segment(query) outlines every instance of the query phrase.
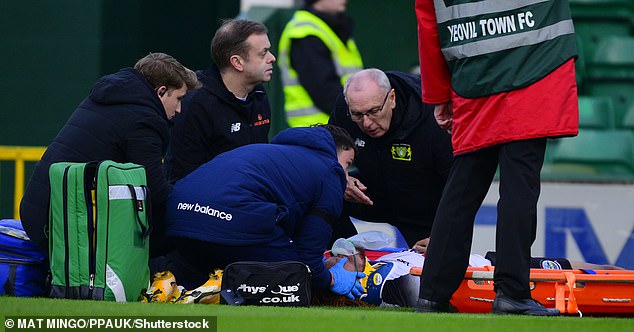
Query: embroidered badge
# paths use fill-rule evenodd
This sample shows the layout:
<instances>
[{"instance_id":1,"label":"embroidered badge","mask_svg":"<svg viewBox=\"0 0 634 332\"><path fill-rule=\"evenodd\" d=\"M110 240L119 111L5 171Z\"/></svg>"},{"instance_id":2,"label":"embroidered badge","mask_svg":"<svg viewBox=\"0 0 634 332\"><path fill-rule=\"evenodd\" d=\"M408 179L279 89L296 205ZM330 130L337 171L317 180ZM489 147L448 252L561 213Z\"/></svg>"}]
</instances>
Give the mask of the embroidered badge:
<instances>
[{"instance_id":1,"label":"embroidered badge","mask_svg":"<svg viewBox=\"0 0 634 332\"><path fill-rule=\"evenodd\" d=\"M411 161L412 157L412 153L411 146L408 144L393 144L391 150L393 160Z\"/></svg>"},{"instance_id":2,"label":"embroidered badge","mask_svg":"<svg viewBox=\"0 0 634 332\"><path fill-rule=\"evenodd\" d=\"M263 119L263 116L260 114L258 114L257 117L257 121L254 122L253 125L255 127L263 125L268 124L270 123L270 119Z\"/></svg>"},{"instance_id":3,"label":"embroidered badge","mask_svg":"<svg viewBox=\"0 0 634 332\"><path fill-rule=\"evenodd\" d=\"M379 273L375 273L373 277L373 281L374 285L381 285L383 281L383 276Z\"/></svg>"},{"instance_id":4,"label":"embroidered badge","mask_svg":"<svg viewBox=\"0 0 634 332\"><path fill-rule=\"evenodd\" d=\"M561 265L556 261L548 260L543 260L541 263L542 268L544 269L557 270L561 270L563 269Z\"/></svg>"}]
</instances>

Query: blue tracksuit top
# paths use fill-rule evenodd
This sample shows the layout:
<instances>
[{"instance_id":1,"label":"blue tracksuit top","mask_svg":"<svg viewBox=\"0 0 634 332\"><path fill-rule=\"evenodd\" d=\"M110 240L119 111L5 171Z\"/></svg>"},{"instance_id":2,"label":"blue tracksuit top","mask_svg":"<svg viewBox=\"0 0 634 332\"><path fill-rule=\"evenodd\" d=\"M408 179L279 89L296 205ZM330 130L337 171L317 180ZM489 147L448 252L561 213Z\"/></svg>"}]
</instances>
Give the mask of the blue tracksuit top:
<instances>
[{"instance_id":1,"label":"blue tracksuit top","mask_svg":"<svg viewBox=\"0 0 634 332\"><path fill-rule=\"evenodd\" d=\"M301 260L312 269L314 286L323 287L330 283L330 273L323 267L322 256L331 236L330 220L337 220L341 212L346 181L344 170L338 162L334 140L326 128L293 128L283 131L273 139L271 144L251 144L220 154L176 183L168 201L167 214L168 218L168 235L195 239L212 243L236 246L252 246L255 250L262 245L288 244L291 240Z\"/></svg>"}]
</instances>

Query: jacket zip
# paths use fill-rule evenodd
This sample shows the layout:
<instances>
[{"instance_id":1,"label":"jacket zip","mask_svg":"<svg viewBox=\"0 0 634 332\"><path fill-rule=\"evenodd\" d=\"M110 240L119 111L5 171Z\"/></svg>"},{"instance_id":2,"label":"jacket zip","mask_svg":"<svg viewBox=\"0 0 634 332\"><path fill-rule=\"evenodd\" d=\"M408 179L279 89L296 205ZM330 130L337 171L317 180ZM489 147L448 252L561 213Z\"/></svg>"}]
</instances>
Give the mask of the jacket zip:
<instances>
[{"instance_id":1,"label":"jacket zip","mask_svg":"<svg viewBox=\"0 0 634 332\"><path fill-rule=\"evenodd\" d=\"M96 269L96 228L97 224L96 207L96 200L97 194L96 190L97 186L97 177L99 164L98 163L94 169L94 173L91 174L90 181L86 187L85 185L85 191L87 188L86 206L88 210L87 228L88 230L89 258L89 298L92 299ZM91 163L86 167L90 167L89 171L93 171Z\"/></svg>"}]
</instances>

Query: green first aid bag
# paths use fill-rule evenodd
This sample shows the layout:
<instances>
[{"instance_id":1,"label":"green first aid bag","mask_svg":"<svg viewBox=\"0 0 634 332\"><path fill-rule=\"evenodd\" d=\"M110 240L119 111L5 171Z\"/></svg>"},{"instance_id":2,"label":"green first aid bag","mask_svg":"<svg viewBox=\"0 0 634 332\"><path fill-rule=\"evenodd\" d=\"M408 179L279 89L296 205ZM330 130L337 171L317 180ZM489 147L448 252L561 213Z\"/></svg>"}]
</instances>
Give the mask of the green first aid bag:
<instances>
[{"instance_id":1,"label":"green first aid bag","mask_svg":"<svg viewBox=\"0 0 634 332\"><path fill-rule=\"evenodd\" d=\"M123 164L110 161L78 163L64 162L52 164L49 170L50 185L49 252L52 280L51 297L62 298L103 300L120 302L135 301L149 285L149 237L150 227L149 218L150 202L145 170L142 166L130 163Z\"/></svg>"}]
</instances>

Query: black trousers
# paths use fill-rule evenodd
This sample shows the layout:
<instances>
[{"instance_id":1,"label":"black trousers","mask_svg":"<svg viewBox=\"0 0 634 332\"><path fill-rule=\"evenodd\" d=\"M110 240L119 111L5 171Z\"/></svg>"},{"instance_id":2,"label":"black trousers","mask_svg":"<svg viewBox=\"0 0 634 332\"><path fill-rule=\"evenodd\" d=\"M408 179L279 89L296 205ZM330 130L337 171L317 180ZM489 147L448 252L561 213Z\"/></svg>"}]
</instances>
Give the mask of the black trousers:
<instances>
[{"instance_id":1,"label":"black trousers","mask_svg":"<svg viewBox=\"0 0 634 332\"><path fill-rule=\"evenodd\" d=\"M447 302L463 280L464 274L467 268L472 241L475 216L485 197L493 179L498 165L500 169L499 200L497 206L496 248L497 258L494 276L495 290L501 290L508 296L519 299L530 298L529 279L531 254L530 249L536 235L537 203L540 192L540 172L543 164L547 138L539 138L511 142L498 145L462 155L456 156L436 214L424 265L419 296L432 301Z\"/></svg>"}]
</instances>

